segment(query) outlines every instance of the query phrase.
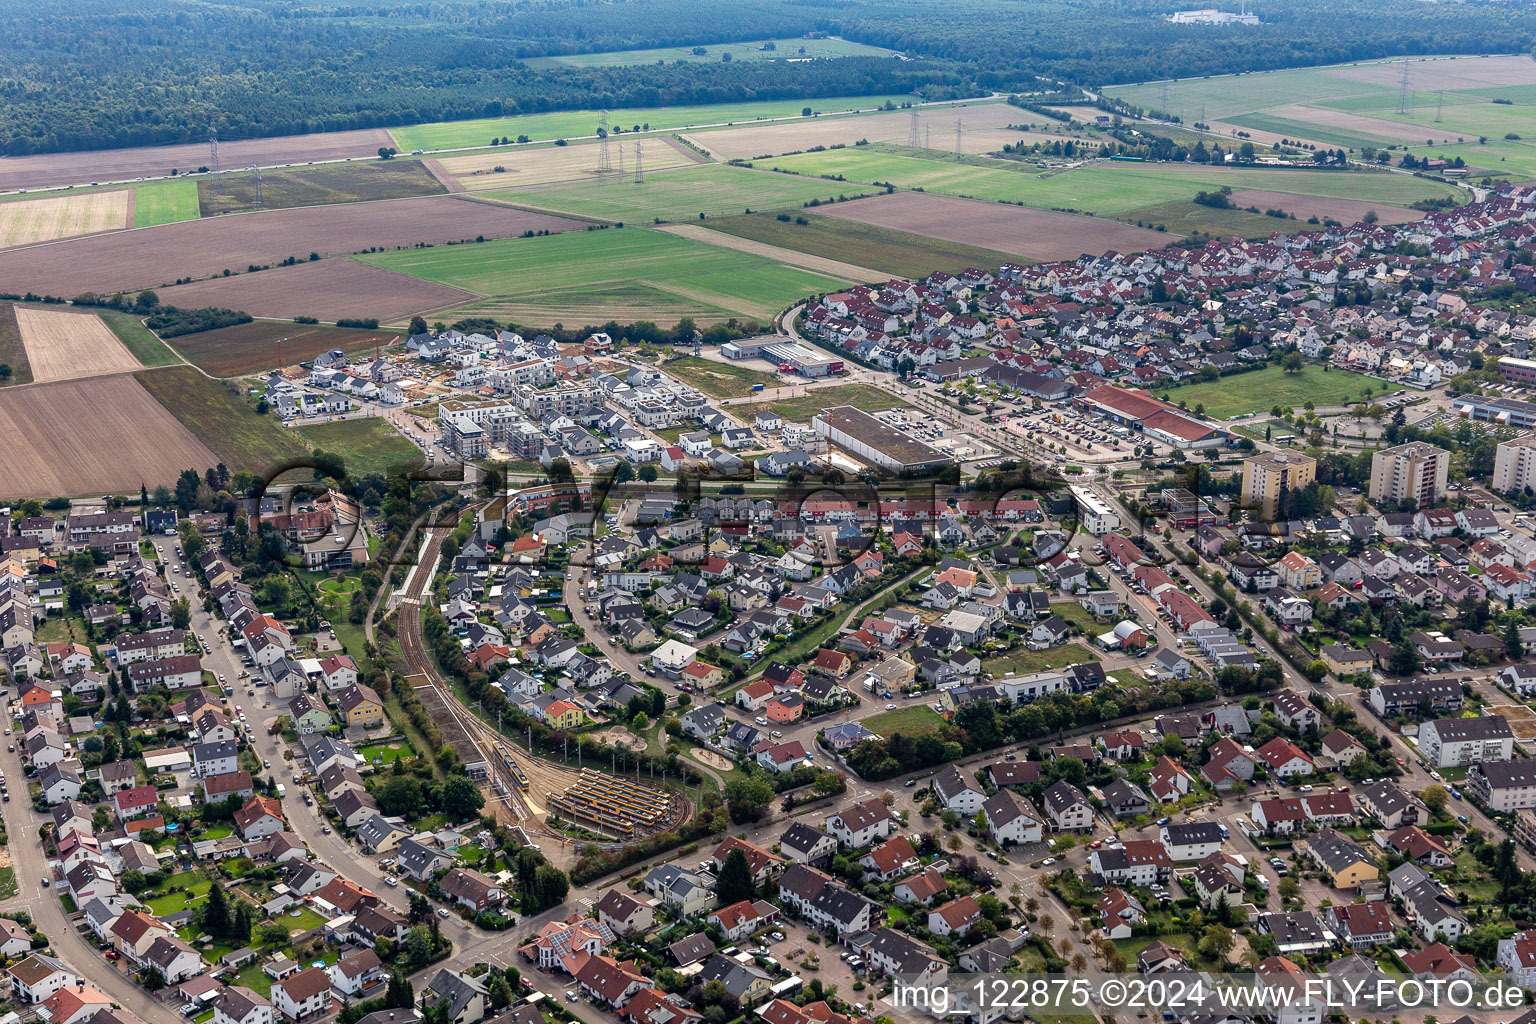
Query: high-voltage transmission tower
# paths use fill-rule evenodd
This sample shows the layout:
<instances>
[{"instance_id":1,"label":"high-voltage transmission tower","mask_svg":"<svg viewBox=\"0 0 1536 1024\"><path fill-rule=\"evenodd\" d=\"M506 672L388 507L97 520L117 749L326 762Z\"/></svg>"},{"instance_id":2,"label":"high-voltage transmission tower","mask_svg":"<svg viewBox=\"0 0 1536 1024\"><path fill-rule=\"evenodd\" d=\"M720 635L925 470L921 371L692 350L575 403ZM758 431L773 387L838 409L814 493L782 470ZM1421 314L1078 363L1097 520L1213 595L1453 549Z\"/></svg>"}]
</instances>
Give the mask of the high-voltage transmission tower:
<instances>
[{"instance_id":1,"label":"high-voltage transmission tower","mask_svg":"<svg viewBox=\"0 0 1536 1024\"><path fill-rule=\"evenodd\" d=\"M957 119L955 125L955 155L958 159L962 154L962 145L963 125L961 119Z\"/></svg>"},{"instance_id":2,"label":"high-voltage transmission tower","mask_svg":"<svg viewBox=\"0 0 1536 1024\"><path fill-rule=\"evenodd\" d=\"M210 156L210 194L217 194L218 178L220 170L220 161L217 134L217 130L211 128L209 134Z\"/></svg>"},{"instance_id":3,"label":"high-voltage transmission tower","mask_svg":"<svg viewBox=\"0 0 1536 1024\"><path fill-rule=\"evenodd\" d=\"M1410 86L1412 72L1410 67L1406 62L1402 65L1400 79L1400 95L1397 113L1403 115L1411 113L1412 105Z\"/></svg>"},{"instance_id":4,"label":"high-voltage transmission tower","mask_svg":"<svg viewBox=\"0 0 1536 1024\"><path fill-rule=\"evenodd\" d=\"M597 173L600 175L610 173L612 169L611 159L608 142L609 130L608 114L605 110L601 112L598 130L599 147Z\"/></svg>"},{"instance_id":5,"label":"high-voltage transmission tower","mask_svg":"<svg viewBox=\"0 0 1536 1024\"><path fill-rule=\"evenodd\" d=\"M919 131L919 115L915 110L910 113L908 145L911 149L918 149L920 144Z\"/></svg>"},{"instance_id":6,"label":"high-voltage transmission tower","mask_svg":"<svg viewBox=\"0 0 1536 1024\"><path fill-rule=\"evenodd\" d=\"M634 182L638 184L643 183L643 143L637 140L635 148L635 155Z\"/></svg>"},{"instance_id":7,"label":"high-voltage transmission tower","mask_svg":"<svg viewBox=\"0 0 1536 1024\"><path fill-rule=\"evenodd\" d=\"M621 141L617 146L617 174L622 177L625 172L623 154L623 142Z\"/></svg>"}]
</instances>

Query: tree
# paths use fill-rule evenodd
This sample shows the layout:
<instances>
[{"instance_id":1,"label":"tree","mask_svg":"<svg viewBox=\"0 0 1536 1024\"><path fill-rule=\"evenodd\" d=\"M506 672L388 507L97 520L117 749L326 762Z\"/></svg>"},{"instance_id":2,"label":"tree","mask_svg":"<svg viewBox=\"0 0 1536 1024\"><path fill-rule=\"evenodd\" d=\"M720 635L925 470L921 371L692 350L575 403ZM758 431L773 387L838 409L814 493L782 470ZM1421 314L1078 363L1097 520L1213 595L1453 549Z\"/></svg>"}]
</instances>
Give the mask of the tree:
<instances>
[{"instance_id":1,"label":"tree","mask_svg":"<svg viewBox=\"0 0 1536 1024\"><path fill-rule=\"evenodd\" d=\"M717 880L716 893L722 908L743 900L755 899L756 893L749 864L744 852L737 848L731 850L726 857Z\"/></svg>"},{"instance_id":2,"label":"tree","mask_svg":"<svg viewBox=\"0 0 1536 1024\"><path fill-rule=\"evenodd\" d=\"M484 804L484 797L479 787L465 776L456 775L448 778L444 783L441 799L442 811L453 821L464 821L475 817Z\"/></svg>"},{"instance_id":3,"label":"tree","mask_svg":"<svg viewBox=\"0 0 1536 1024\"><path fill-rule=\"evenodd\" d=\"M393 776L378 790L377 801L383 814L392 816L396 815L412 818L420 814L424 798L420 782L412 776Z\"/></svg>"},{"instance_id":4,"label":"tree","mask_svg":"<svg viewBox=\"0 0 1536 1024\"><path fill-rule=\"evenodd\" d=\"M640 480L648 483L656 481L659 475L657 468L653 465L647 464L642 466L638 472Z\"/></svg>"},{"instance_id":5,"label":"tree","mask_svg":"<svg viewBox=\"0 0 1536 1024\"><path fill-rule=\"evenodd\" d=\"M1213 960L1224 960L1226 956L1234 947L1235 939L1231 930L1221 925L1210 925L1204 931L1198 943L1198 950L1207 957Z\"/></svg>"},{"instance_id":6,"label":"tree","mask_svg":"<svg viewBox=\"0 0 1536 1024\"><path fill-rule=\"evenodd\" d=\"M1394 644L1389 667L1394 674L1402 676L1411 675L1419 671L1421 664L1421 659L1416 649L1406 636L1403 636Z\"/></svg>"},{"instance_id":7,"label":"tree","mask_svg":"<svg viewBox=\"0 0 1536 1024\"><path fill-rule=\"evenodd\" d=\"M1524 646L1520 633L1521 624L1518 617L1510 615L1504 631L1503 638L1508 656L1516 661L1523 657L1524 651Z\"/></svg>"},{"instance_id":8,"label":"tree","mask_svg":"<svg viewBox=\"0 0 1536 1024\"><path fill-rule=\"evenodd\" d=\"M1432 785L1425 788L1420 795L1423 803L1436 817L1443 814L1447 805L1448 795L1445 789L1439 785Z\"/></svg>"},{"instance_id":9,"label":"tree","mask_svg":"<svg viewBox=\"0 0 1536 1024\"><path fill-rule=\"evenodd\" d=\"M1288 374L1296 374L1301 372L1304 365L1302 357L1299 352L1288 352L1282 359L1281 364L1282 370Z\"/></svg>"},{"instance_id":10,"label":"tree","mask_svg":"<svg viewBox=\"0 0 1536 1024\"><path fill-rule=\"evenodd\" d=\"M428 962L431 952L431 938L429 930L423 926L419 925L411 928L406 941L406 953L410 962L417 965L422 965Z\"/></svg>"},{"instance_id":11,"label":"tree","mask_svg":"<svg viewBox=\"0 0 1536 1024\"><path fill-rule=\"evenodd\" d=\"M773 783L762 773L756 772L748 776L732 778L727 782L724 794L732 821L738 824L759 819L774 799Z\"/></svg>"},{"instance_id":12,"label":"tree","mask_svg":"<svg viewBox=\"0 0 1536 1024\"><path fill-rule=\"evenodd\" d=\"M189 627L191 614L190 602L184 596L172 602L171 609L171 616L172 626L177 629L184 630Z\"/></svg>"},{"instance_id":13,"label":"tree","mask_svg":"<svg viewBox=\"0 0 1536 1024\"><path fill-rule=\"evenodd\" d=\"M408 921L413 924L428 919L432 916L432 907L426 897L413 890L408 893Z\"/></svg>"},{"instance_id":14,"label":"tree","mask_svg":"<svg viewBox=\"0 0 1536 1024\"><path fill-rule=\"evenodd\" d=\"M414 994L411 982L399 970L391 972L387 989L384 998L384 1005L385 1009L408 1008L414 1006Z\"/></svg>"},{"instance_id":15,"label":"tree","mask_svg":"<svg viewBox=\"0 0 1536 1024\"><path fill-rule=\"evenodd\" d=\"M288 929L282 924L278 922L270 922L262 924L255 935L260 945L268 947L276 947L286 945L289 939Z\"/></svg>"},{"instance_id":16,"label":"tree","mask_svg":"<svg viewBox=\"0 0 1536 1024\"><path fill-rule=\"evenodd\" d=\"M217 884L210 888L202 909L198 922L203 930L217 939L226 937L232 929L227 896L223 888Z\"/></svg>"}]
</instances>

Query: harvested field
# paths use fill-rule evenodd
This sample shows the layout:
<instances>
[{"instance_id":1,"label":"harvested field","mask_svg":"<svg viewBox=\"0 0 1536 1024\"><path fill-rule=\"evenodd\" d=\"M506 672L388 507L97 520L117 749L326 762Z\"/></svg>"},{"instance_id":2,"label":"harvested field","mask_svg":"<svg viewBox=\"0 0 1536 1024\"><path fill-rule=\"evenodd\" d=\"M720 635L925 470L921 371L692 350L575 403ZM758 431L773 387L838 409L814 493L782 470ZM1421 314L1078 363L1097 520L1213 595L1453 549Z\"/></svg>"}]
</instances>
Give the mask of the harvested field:
<instances>
[{"instance_id":1,"label":"harvested field","mask_svg":"<svg viewBox=\"0 0 1536 1024\"><path fill-rule=\"evenodd\" d=\"M274 415L257 415L253 401L235 384L211 380L190 365L142 372L134 376L157 402L155 415L172 417L218 456L214 460L196 463L202 468L222 461L232 469L265 474L294 459L308 456L309 450L293 433L282 427ZM192 463L184 463L171 473L169 479ZM132 431L126 427L116 432L126 436ZM104 436L114 436L114 431L103 431Z\"/></svg>"},{"instance_id":2,"label":"harvested field","mask_svg":"<svg viewBox=\"0 0 1536 1024\"><path fill-rule=\"evenodd\" d=\"M570 219L441 196L415 199L243 214L179 223L85 239L57 242L0 255L0 277L11 291L71 297L85 291L110 292L148 287L165 287L178 278L202 279L219 275L226 269L239 273L252 264L277 264L291 255L304 260L312 251L323 255L354 252L373 247L387 249L468 239L514 237L529 231L563 232L582 225Z\"/></svg>"},{"instance_id":3,"label":"harvested field","mask_svg":"<svg viewBox=\"0 0 1536 1024\"><path fill-rule=\"evenodd\" d=\"M697 224L662 225L659 230L696 241L758 256L791 266L853 281L870 283L884 280L888 275L880 271L832 259L720 232Z\"/></svg>"},{"instance_id":4,"label":"harvested field","mask_svg":"<svg viewBox=\"0 0 1536 1024\"><path fill-rule=\"evenodd\" d=\"M1395 92L1400 86L1402 67L1406 62L1412 71L1411 86L1418 91L1475 89L1503 86L1536 84L1536 62L1523 56L1431 58L1395 61L1356 67L1322 69L1330 76L1376 86Z\"/></svg>"},{"instance_id":5,"label":"harvested field","mask_svg":"<svg viewBox=\"0 0 1536 1024\"><path fill-rule=\"evenodd\" d=\"M325 164L267 171L262 174L258 204L254 176L241 172L231 172L220 176L216 192L210 179L205 178L197 182L201 214L205 217L217 214L439 195L448 191L419 160L397 160Z\"/></svg>"},{"instance_id":6,"label":"harvested field","mask_svg":"<svg viewBox=\"0 0 1536 1024\"><path fill-rule=\"evenodd\" d=\"M0 248L22 245L125 228L130 225L133 189L118 190L40 198L28 200L0 203Z\"/></svg>"},{"instance_id":7,"label":"harvested field","mask_svg":"<svg viewBox=\"0 0 1536 1024\"><path fill-rule=\"evenodd\" d=\"M354 317L389 319L461 304L474 298L475 294L369 266L347 259L329 259L227 278L216 278L158 290L163 303L189 308L216 306L242 310L254 316L284 318L309 315L326 321Z\"/></svg>"},{"instance_id":8,"label":"harvested field","mask_svg":"<svg viewBox=\"0 0 1536 1024\"><path fill-rule=\"evenodd\" d=\"M14 309L35 381L42 383L132 371L142 368L139 362L104 322L95 314L21 306Z\"/></svg>"},{"instance_id":9,"label":"harvested field","mask_svg":"<svg viewBox=\"0 0 1536 1024\"><path fill-rule=\"evenodd\" d=\"M909 136L912 111L903 110L870 114L833 117L696 132L685 136L687 140L703 148L720 160L744 159L810 149L817 146L851 145L860 140L906 143ZM966 152L986 152L1001 147L1001 141L981 149L973 149L967 136L972 131L1004 129L1007 125L1042 121L1041 116L1000 102L917 109L920 138L930 138L935 147L953 152L956 119L963 123L962 138ZM1009 137L1022 138L1022 133L1008 132Z\"/></svg>"},{"instance_id":10,"label":"harvested field","mask_svg":"<svg viewBox=\"0 0 1536 1024\"><path fill-rule=\"evenodd\" d=\"M104 181L167 175L174 169L190 173L209 162L209 149L206 141L168 146L35 155L0 158L0 190ZM378 147L394 145L390 134L381 128L263 139L220 141L221 164L226 167L294 163L376 155Z\"/></svg>"},{"instance_id":11,"label":"harvested field","mask_svg":"<svg viewBox=\"0 0 1536 1024\"><path fill-rule=\"evenodd\" d=\"M16 320L15 307L8 303L0 303L0 365L9 366L11 371L9 375L0 380L0 386L29 383L32 379L31 370Z\"/></svg>"},{"instance_id":12,"label":"harvested field","mask_svg":"<svg viewBox=\"0 0 1536 1024\"><path fill-rule=\"evenodd\" d=\"M1367 212L1374 211L1382 223L1393 224L1417 221L1426 216L1423 212L1409 208L1357 200L1335 199L1261 190L1243 190L1232 193L1231 201L1240 208L1257 207L1261 210L1281 209L1293 214L1302 221L1312 216L1335 219L1346 225L1355 223L1363 219Z\"/></svg>"},{"instance_id":13,"label":"harvested field","mask_svg":"<svg viewBox=\"0 0 1536 1024\"><path fill-rule=\"evenodd\" d=\"M597 178L598 145L590 144L533 148L509 147L470 155L446 157L437 162L469 191L494 190ZM654 136L644 138L644 167L647 172L699 163L699 158ZM610 157L615 169L614 178L619 176L618 167L621 159L631 171L638 142L615 137L610 143Z\"/></svg>"},{"instance_id":14,"label":"harvested field","mask_svg":"<svg viewBox=\"0 0 1536 1024\"><path fill-rule=\"evenodd\" d=\"M289 365L308 360L337 347L348 352L373 350L376 340L386 348L396 336L395 332L384 330L363 330L268 320L256 320L249 323L177 337L170 342L194 365L215 377L232 377L269 370L277 366L276 342L282 338L282 360Z\"/></svg>"},{"instance_id":15,"label":"harvested field","mask_svg":"<svg viewBox=\"0 0 1536 1024\"><path fill-rule=\"evenodd\" d=\"M882 273L916 280L936 270L958 273L969 267L996 267L1010 258L1007 254L861 223L824 217L806 212L789 221L780 221L773 214L757 214L728 218L711 218L704 223L708 229L762 242L779 249L789 249L814 255L830 254L859 265L878 268Z\"/></svg>"},{"instance_id":16,"label":"harvested field","mask_svg":"<svg viewBox=\"0 0 1536 1024\"><path fill-rule=\"evenodd\" d=\"M1087 253L1098 255L1110 250L1137 251L1164 246L1170 240L1168 235L1107 220L981 202L926 193L905 192L857 200L819 208L820 215L979 246L1032 260L1072 258Z\"/></svg>"},{"instance_id":17,"label":"harvested field","mask_svg":"<svg viewBox=\"0 0 1536 1024\"><path fill-rule=\"evenodd\" d=\"M134 492L142 485L172 484L183 469L193 468L201 471L215 465L220 459L169 413L130 374L43 384L0 391L0 450L6 451L6 473L0 475L0 499ZM146 378L178 372L173 371L146 371ZM83 410L90 410L88 423L79 419Z\"/></svg>"}]
</instances>

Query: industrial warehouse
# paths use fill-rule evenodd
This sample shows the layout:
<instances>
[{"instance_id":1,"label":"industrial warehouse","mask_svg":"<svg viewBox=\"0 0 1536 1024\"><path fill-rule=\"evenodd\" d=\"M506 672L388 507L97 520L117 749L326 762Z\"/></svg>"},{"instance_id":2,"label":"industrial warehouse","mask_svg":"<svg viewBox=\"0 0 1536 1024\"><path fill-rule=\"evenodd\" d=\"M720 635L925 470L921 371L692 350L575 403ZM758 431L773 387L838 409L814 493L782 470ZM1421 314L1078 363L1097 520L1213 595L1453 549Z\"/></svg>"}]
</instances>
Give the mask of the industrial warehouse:
<instances>
[{"instance_id":1,"label":"industrial warehouse","mask_svg":"<svg viewBox=\"0 0 1536 1024\"><path fill-rule=\"evenodd\" d=\"M1231 439L1232 435L1194 419L1176 407L1153 398L1145 391L1125 389L1108 385L1095 388L1077 399L1079 406L1114 422L1138 430L1152 439L1183 449L1201 449L1225 443Z\"/></svg>"},{"instance_id":2,"label":"industrial warehouse","mask_svg":"<svg viewBox=\"0 0 1536 1024\"><path fill-rule=\"evenodd\" d=\"M954 461L952 457L925 442L916 440L867 413L850 406L842 406L824 411L813 418L812 425L818 434L858 457L883 469L896 473L914 473L938 471Z\"/></svg>"}]
</instances>

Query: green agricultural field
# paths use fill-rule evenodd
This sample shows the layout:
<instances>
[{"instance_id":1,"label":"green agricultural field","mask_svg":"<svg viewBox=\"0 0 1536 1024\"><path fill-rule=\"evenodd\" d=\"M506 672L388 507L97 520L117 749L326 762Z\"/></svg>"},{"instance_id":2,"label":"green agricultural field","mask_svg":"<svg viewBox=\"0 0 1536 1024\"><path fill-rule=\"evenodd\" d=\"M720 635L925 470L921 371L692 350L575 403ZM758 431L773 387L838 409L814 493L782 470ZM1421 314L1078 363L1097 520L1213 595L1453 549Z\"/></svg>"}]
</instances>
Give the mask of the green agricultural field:
<instances>
[{"instance_id":1,"label":"green agricultural field","mask_svg":"<svg viewBox=\"0 0 1536 1024\"><path fill-rule=\"evenodd\" d=\"M9 303L0 303L0 366L10 367L9 375L0 375L0 385L31 383L33 376L17 323L13 305Z\"/></svg>"},{"instance_id":2,"label":"green agricultural field","mask_svg":"<svg viewBox=\"0 0 1536 1024\"><path fill-rule=\"evenodd\" d=\"M705 226L728 234L818 256L830 257L909 279L918 279L938 270L956 273L970 267L995 267L1020 258L986 249L871 225L820 216L803 211L786 222L769 213L707 220Z\"/></svg>"},{"instance_id":3,"label":"green agricultural field","mask_svg":"<svg viewBox=\"0 0 1536 1024\"><path fill-rule=\"evenodd\" d=\"M867 384L847 384L821 388L807 389L804 394L772 401L735 407L732 411L740 418L746 419L755 416L757 412L770 409L789 421L808 422L812 416L826 409L845 405L864 410L881 410L906 407L907 403L885 391Z\"/></svg>"},{"instance_id":4,"label":"green agricultural field","mask_svg":"<svg viewBox=\"0 0 1536 1024\"><path fill-rule=\"evenodd\" d=\"M775 100L617 110L609 111L610 124L629 131L638 126L653 131L682 129L708 125L751 122L766 119L799 117L806 106L815 114L836 113L877 108L886 103L902 104L913 98L905 95L877 95ZM437 123L390 129L401 152L483 146L492 138L527 136L535 141L596 136L600 110L581 110Z\"/></svg>"},{"instance_id":5,"label":"green agricultural field","mask_svg":"<svg viewBox=\"0 0 1536 1024\"><path fill-rule=\"evenodd\" d=\"M137 185L135 189L134 206L134 227L145 227L199 218L198 183L191 178L175 178Z\"/></svg>"},{"instance_id":6,"label":"green agricultural field","mask_svg":"<svg viewBox=\"0 0 1536 1024\"><path fill-rule=\"evenodd\" d=\"M1360 401L1364 388L1385 389L1384 383L1357 373L1334 370L1325 371L1321 365L1307 363L1300 373L1287 373L1277 366L1227 376L1217 381L1186 384L1168 388L1153 388L1153 394L1191 409L1203 404L1206 416L1221 419L1268 410L1276 405L1300 408L1309 400L1320 406L1346 405Z\"/></svg>"},{"instance_id":7,"label":"green agricultural field","mask_svg":"<svg viewBox=\"0 0 1536 1024\"><path fill-rule=\"evenodd\" d=\"M399 251L359 257L373 265L499 298L475 306L488 315L494 309L523 323L599 323L611 318L622 320L676 318L678 310L713 310L716 319L733 314L767 319L803 296L838 288L845 282L781 265L757 256L729 251L655 231L630 228L575 232L529 239L505 239L482 244Z\"/></svg>"},{"instance_id":8,"label":"green agricultural field","mask_svg":"<svg viewBox=\"0 0 1536 1024\"><path fill-rule=\"evenodd\" d=\"M334 163L271 170L261 174L259 203L254 176L241 172L231 172L220 177L215 191L213 182L206 178L198 182L198 197L203 216L225 213L404 198L444 194L448 191L419 160L370 161Z\"/></svg>"},{"instance_id":9,"label":"green agricultural field","mask_svg":"<svg viewBox=\"0 0 1536 1024\"><path fill-rule=\"evenodd\" d=\"M678 47L566 55L525 60L531 66L555 65L584 68L629 66L662 63L720 63L728 53L732 62L863 56L886 57L894 51L836 38L810 39L799 38L775 41L762 40L704 45L700 47Z\"/></svg>"},{"instance_id":10,"label":"green agricultural field","mask_svg":"<svg viewBox=\"0 0 1536 1024\"><path fill-rule=\"evenodd\" d=\"M102 310L98 314L118 338L143 365L151 367L172 365L183 361L134 315L116 310Z\"/></svg>"},{"instance_id":11,"label":"green agricultural field","mask_svg":"<svg viewBox=\"0 0 1536 1024\"><path fill-rule=\"evenodd\" d=\"M1222 237L1264 238L1276 231L1296 231L1302 228L1301 224L1239 209L1217 209L1185 200L1138 208L1118 214L1116 219L1188 237L1196 233Z\"/></svg>"},{"instance_id":12,"label":"green agricultural field","mask_svg":"<svg viewBox=\"0 0 1536 1024\"><path fill-rule=\"evenodd\" d=\"M696 221L706 217L742 214L752 210L797 209L814 200L820 202L872 194L880 190L871 186L851 188L813 179L793 177L719 164L704 164L645 175L643 183L624 177L486 192L480 195L530 208L634 225L656 221Z\"/></svg>"},{"instance_id":13,"label":"green agricultural field","mask_svg":"<svg viewBox=\"0 0 1536 1024\"><path fill-rule=\"evenodd\" d=\"M1451 195L1453 187L1409 176L1384 172L1332 172L1251 167L1239 168L1162 164L1095 164L1077 169L1045 174L1024 173L1000 167L983 167L851 148L777 158L759 164L802 174L840 176L858 182L888 182L899 186L987 200L1014 202L1027 206L1117 216L1151 205L1190 200L1195 192L1229 186L1235 190L1257 189L1406 205L1421 199Z\"/></svg>"},{"instance_id":14,"label":"green agricultural field","mask_svg":"<svg viewBox=\"0 0 1536 1024\"><path fill-rule=\"evenodd\" d=\"M1170 82L1166 84L1168 112L1181 116L1186 123L1198 120L1203 109L1206 120L1223 119L1281 104L1303 104L1397 92L1378 85L1354 81L1328 72L1328 68L1309 68L1245 75L1226 75ZM1161 109L1164 82L1114 87L1104 89L1106 95L1149 109Z\"/></svg>"},{"instance_id":15,"label":"green agricultural field","mask_svg":"<svg viewBox=\"0 0 1536 1024\"><path fill-rule=\"evenodd\" d=\"M1400 141L1401 136L1385 136L1323 125L1257 112L1231 117L1229 123L1253 130L1270 132L1289 138L1301 138L1328 145L1352 149L1382 146Z\"/></svg>"},{"instance_id":16,"label":"green agricultural field","mask_svg":"<svg viewBox=\"0 0 1536 1024\"><path fill-rule=\"evenodd\" d=\"M909 738L914 738L938 731L945 723L944 719L927 704L915 704L882 713L863 719L862 724L869 730L887 738L898 732Z\"/></svg>"},{"instance_id":17,"label":"green agricultural field","mask_svg":"<svg viewBox=\"0 0 1536 1024\"><path fill-rule=\"evenodd\" d=\"M666 362L660 367L664 372L680 379L708 395L718 398L734 398L751 394L753 385L760 384L771 386L777 381L774 375L737 363L728 363L688 356Z\"/></svg>"},{"instance_id":18,"label":"green agricultural field","mask_svg":"<svg viewBox=\"0 0 1536 1024\"><path fill-rule=\"evenodd\" d=\"M272 415L258 415L253 400L242 392L237 385L209 379L194 367L184 366L144 372L135 375L142 385L198 438L211 448L231 469L263 473L284 462L308 456L309 450Z\"/></svg>"},{"instance_id":19,"label":"green agricultural field","mask_svg":"<svg viewBox=\"0 0 1536 1024\"><path fill-rule=\"evenodd\" d=\"M422 451L380 417L363 417L301 427L297 433L309 447L341 455L345 461L348 473L354 479L373 474L391 475L418 468L423 460Z\"/></svg>"}]
</instances>

